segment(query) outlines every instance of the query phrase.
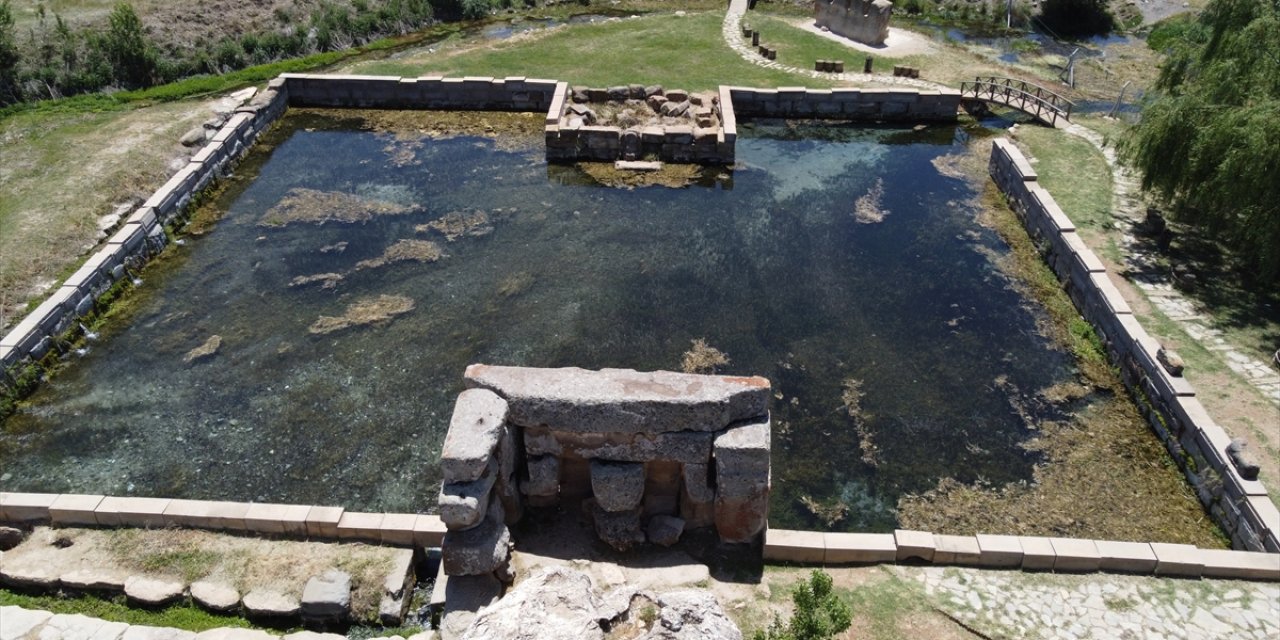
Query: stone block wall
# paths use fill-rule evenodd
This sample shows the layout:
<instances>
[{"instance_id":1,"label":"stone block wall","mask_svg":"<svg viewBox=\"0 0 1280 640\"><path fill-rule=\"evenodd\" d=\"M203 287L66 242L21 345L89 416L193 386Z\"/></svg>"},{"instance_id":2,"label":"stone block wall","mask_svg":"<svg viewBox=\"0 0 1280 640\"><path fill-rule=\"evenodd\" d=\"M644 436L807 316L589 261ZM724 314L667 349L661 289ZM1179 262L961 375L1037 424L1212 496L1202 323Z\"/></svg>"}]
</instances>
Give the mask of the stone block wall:
<instances>
[{"instance_id":1,"label":"stone block wall","mask_svg":"<svg viewBox=\"0 0 1280 640\"><path fill-rule=\"evenodd\" d=\"M196 195L228 171L240 159L262 131L285 111L287 98L284 82L277 78L248 104L239 108L222 126L211 141L125 220L120 229L47 299L0 340L0 380L5 381L25 364L40 360L49 352L63 348L68 333L78 330L78 322L95 309L97 299L119 281L138 269L167 245L166 226L181 223Z\"/></svg>"},{"instance_id":2,"label":"stone block wall","mask_svg":"<svg viewBox=\"0 0 1280 640\"><path fill-rule=\"evenodd\" d=\"M289 107L308 107L402 109L448 109L540 112L548 109L559 82L544 79L476 77L449 78L441 76L410 78L391 76L376 76L285 73L281 75L287 89Z\"/></svg>"},{"instance_id":3,"label":"stone block wall","mask_svg":"<svg viewBox=\"0 0 1280 640\"><path fill-rule=\"evenodd\" d=\"M473 365L466 372L467 389L458 399L442 453L441 519L449 530L444 540L444 568L448 575L504 575L509 537L505 525L520 520L525 504L536 508L580 500L602 539L621 551L645 540L673 544L684 529L714 526L723 541L750 542L765 528L770 471L769 381L762 379L623 370L544 369Z\"/></svg>"},{"instance_id":4,"label":"stone block wall","mask_svg":"<svg viewBox=\"0 0 1280 640\"><path fill-rule=\"evenodd\" d=\"M689 106L709 111L710 119L700 123L692 117L687 125L649 125L632 127L598 126L587 123L573 111L574 106L612 101L643 100L656 96L666 99L662 88L637 85L604 89L577 87L571 89L561 82L548 109L545 131L546 155L548 160L572 161L576 160L597 161L633 160L652 157L668 162L711 164L731 164L735 161L736 127L732 102L722 86L708 104ZM683 100L690 99L683 91Z\"/></svg>"},{"instance_id":5,"label":"stone block wall","mask_svg":"<svg viewBox=\"0 0 1280 640\"><path fill-rule=\"evenodd\" d=\"M1264 552L1197 548L1191 545L1027 536L979 534L975 536L944 535L921 531L897 530L891 533L839 533L768 529L763 552L766 561L829 565L894 563L903 561L926 562L934 564L1066 573L1108 572L1192 578L1224 578L1280 582L1280 555Z\"/></svg>"},{"instance_id":6,"label":"stone block wall","mask_svg":"<svg viewBox=\"0 0 1280 640\"><path fill-rule=\"evenodd\" d=\"M1018 149L1006 139L995 140L989 162L989 172L1084 318L1095 328L1143 414L1179 466L1207 510L1227 532L1235 549L1280 553L1280 513L1260 481L1245 479L1227 454L1231 439L1206 411L1188 380L1161 363L1162 346L1141 327L1097 256L1082 242L1071 221L1048 192L1039 185L1036 174Z\"/></svg>"},{"instance_id":7,"label":"stone block wall","mask_svg":"<svg viewBox=\"0 0 1280 640\"><path fill-rule=\"evenodd\" d=\"M808 118L895 122L908 122L955 121L960 107L960 92L952 90L878 89L839 88L835 89L809 89L802 87L785 87L774 89L735 87L727 88L736 115L742 117Z\"/></svg>"},{"instance_id":8,"label":"stone block wall","mask_svg":"<svg viewBox=\"0 0 1280 640\"><path fill-rule=\"evenodd\" d=\"M876 46L883 45L889 34L889 23L892 12L893 3L888 0L816 0L814 4L815 20L816 26L825 28L837 34L861 43Z\"/></svg>"}]
</instances>

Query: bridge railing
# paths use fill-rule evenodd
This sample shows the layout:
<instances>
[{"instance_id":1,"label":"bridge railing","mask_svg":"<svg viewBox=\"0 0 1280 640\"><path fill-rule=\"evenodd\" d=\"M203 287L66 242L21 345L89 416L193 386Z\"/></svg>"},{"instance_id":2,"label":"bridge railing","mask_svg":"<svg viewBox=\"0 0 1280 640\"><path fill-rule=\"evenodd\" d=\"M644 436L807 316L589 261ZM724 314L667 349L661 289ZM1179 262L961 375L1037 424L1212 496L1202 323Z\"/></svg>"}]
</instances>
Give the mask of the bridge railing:
<instances>
[{"instance_id":1,"label":"bridge railing","mask_svg":"<svg viewBox=\"0 0 1280 640\"><path fill-rule=\"evenodd\" d=\"M1058 117L1068 121L1075 103L1043 87L1021 80L995 76L979 76L973 81L962 82L961 89L962 97L996 102L1023 111L1052 126L1056 126Z\"/></svg>"}]
</instances>

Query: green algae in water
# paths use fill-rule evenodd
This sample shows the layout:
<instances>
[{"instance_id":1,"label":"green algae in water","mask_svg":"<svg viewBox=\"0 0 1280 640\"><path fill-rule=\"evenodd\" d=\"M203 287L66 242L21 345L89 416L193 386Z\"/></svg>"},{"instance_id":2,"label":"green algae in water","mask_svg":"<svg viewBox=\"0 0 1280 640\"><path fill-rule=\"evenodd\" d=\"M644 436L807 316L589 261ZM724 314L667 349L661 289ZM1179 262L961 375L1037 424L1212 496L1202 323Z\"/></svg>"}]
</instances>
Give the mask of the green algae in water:
<instances>
[{"instance_id":1,"label":"green algae in water","mask_svg":"<svg viewBox=\"0 0 1280 640\"><path fill-rule=\"evenodd\" d=\"M1037 457L1020 446L1031 434L1010 406L1007 388L1042 389L1070 378L1070 361L1035 333L1035 318L987 256L1005 250L997 237L974 222L972 187L938 173L934 159L961 151L953 128L904 129L761 122L743 125L733 179L715 176L683 188L610 189L571 166L547 166L535 139L515 145L472 136L433 138L363 131L337 119L308 114L286 118L278 146L258 156L257 176L223 193L224 215L163 271L148 272L131 323L44 387L4 428L2 488L334 504L357 510L431 511L439 483L437 457L465 365L475 362L516 365L678 369L691 342L701 338L727 355L720 373L766 375L775 385L773 526L807 528L826 526L803 503L848 507L832 529L891 530L899 497L932 489L941 478L1005 483L1029 480ZM301 189L394 205L395 215L360 215L358 221L261 227L263 216ZM436 261L405 260L359 269L448 216L485 214L486 233L456 236ZM381 296L412 301L412 312L318 336L307 331L322 317L342 317L354 304ZM860 417L878 449L874 466L863 459L859 431L841 400L848 378L863 381ZM190 365L182 357L213 334L223 338L217 354ZM875 189L883 220L860 224L856 204ZM310 287L289 284L314 274L342 274Z\"/></svg>"}]
</instances>

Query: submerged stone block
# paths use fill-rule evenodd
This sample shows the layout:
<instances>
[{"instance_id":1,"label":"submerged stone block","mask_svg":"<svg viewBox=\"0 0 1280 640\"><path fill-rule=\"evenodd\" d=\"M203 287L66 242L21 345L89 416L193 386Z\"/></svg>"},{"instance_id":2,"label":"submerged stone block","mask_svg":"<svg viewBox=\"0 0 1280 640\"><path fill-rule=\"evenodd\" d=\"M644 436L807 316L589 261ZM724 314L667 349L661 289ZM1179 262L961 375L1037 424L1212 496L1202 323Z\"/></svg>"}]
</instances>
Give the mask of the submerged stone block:
<instances>
[{"instance_id":1,"label":"submerged stone block","mask_svg":"<svg viewBox=\"0 0 1280 640\"><path fill-rule=\"evenodd\" d=\"M467 368L466 379L469 387L490 389L505 398L510 408L509 421L524 427L552 426L563 431L635 433L661 431L717 431L735 422L765 414L771 385L764 378L695 375L661 371L656 372L610 369L591 371L578 368L540 369L483 365L473 365Z\"/></svg>"}]
</instances>

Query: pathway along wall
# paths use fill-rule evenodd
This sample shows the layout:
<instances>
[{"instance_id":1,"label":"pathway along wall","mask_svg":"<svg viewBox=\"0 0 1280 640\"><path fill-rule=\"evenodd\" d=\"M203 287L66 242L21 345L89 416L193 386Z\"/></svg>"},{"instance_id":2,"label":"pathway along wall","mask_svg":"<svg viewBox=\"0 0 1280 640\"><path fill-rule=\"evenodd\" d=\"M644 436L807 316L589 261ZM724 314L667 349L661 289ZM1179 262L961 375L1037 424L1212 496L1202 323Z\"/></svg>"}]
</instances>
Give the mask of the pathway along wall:
<instances>
[{"instance_id":1,"label":"pathway along wall","mask_svg":"<svg viewBox=\"0 0 1280 640\"><path fill-rule=\"evenodd\" d=\"M1280 553L1280 514L1261 482L1245 479L1227 451L1232 439L1206 412L1190 382L1161 363L1162 346L1142 328L1099 260L1075 232L1075 227L1047 190L1039 185L1035 171L1016 147L1006 139L996 139L993 145L989 163L990 174L1022 221L1026 229L1084 318L1095 328L1144 416L1170 452L1204 505L1226 531L1236 549Z\"/></svg>"}]
</instances>

